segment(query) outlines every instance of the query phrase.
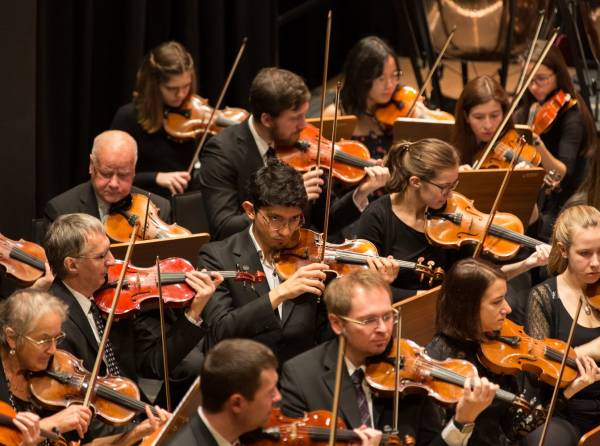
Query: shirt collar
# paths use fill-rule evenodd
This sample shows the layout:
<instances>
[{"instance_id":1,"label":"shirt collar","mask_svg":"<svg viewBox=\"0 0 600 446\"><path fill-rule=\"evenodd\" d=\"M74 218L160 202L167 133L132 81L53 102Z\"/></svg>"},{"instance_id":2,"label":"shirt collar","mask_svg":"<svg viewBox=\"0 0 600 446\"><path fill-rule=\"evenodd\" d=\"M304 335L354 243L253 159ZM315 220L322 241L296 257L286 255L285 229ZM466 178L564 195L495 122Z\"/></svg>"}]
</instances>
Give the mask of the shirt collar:
<instances>
[{"instance_id":1,"label":"shirt collar","mask_svg":"<svg viewBox=\"0 0 600 446\"><path fill-rule=\"evenodd\" d=\"M253 233L253 229L254 225L252 223L249 229L249 234L252 241L262 264L263 263L265 262L265 256L263 251L255 237Z\"/></svg>"},{"instance_id":2,"label":"shirt collar","mask_svg":"<svg viewBox=\"0 0 600 446\"><path fill-rule=\"evenodd\" d=\"M63 285L69 290L76 300L86 315L87 314L91 311L90 310L92 304L91 299L85 296L81 293L75 290L69 286L64 282L63 281Z\"/></svg>"},{"instance_id":3,"label":"shirt collar","mask_svg":"<svg viewBox=\"0 0 600 446\"><path fill-rule=\"evenodd\" d=\"M232 446L239 443L237 442L231 443L227 440L218 432L217 432L204 415L202 407L198 407L198 413L201 419L204 423L211 434L214 438L218 446Z\"/></svg>"},{"instance_id":4,"label":"shirt collar","mask_svg":"<svg viewBox=\"0 0 600 446\"><path fill-rule=\"evenodd\" d=\"M269 146L272 142L267 141L260 136L255 127L254 119L252 114L249 119L249 128L252 135L258 148L260 154L264 161L266 159L266 155L269 148Z\"/></svg>"}]
</instances>

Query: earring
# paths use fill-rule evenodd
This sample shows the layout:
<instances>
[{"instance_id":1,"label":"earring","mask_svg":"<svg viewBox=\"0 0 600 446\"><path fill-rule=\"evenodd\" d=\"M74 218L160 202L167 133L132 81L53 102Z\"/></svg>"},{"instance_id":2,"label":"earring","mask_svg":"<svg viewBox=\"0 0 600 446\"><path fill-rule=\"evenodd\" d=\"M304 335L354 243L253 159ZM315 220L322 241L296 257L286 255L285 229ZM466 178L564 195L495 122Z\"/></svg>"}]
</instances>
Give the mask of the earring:
<instances>
[{"instance_id":1,"label":"earring","mask_svg":"<svg viewBox=\"0 0 600 446\"><path fill-rule=\"evenodd\" d=\"M12 356L14 356L16 354L16 350L14 349L10 349L9 351L9 355Z\"/></svg>"}]
</instances>

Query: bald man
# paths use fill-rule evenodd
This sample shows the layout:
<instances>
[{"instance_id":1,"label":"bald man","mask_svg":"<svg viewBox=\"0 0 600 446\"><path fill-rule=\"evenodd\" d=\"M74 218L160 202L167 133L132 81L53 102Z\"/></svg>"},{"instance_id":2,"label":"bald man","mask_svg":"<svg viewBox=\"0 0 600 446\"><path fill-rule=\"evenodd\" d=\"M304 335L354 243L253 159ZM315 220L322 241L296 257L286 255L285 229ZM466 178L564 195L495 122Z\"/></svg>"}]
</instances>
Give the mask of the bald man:
<instances>
[{"instance_id":1,"label":"bald man","mask_svg":"<svg viewBox=\"0 0 600 446\"><path fill-rule=\"evenodd\" d=\"M48 202L44 211L44 217L48 225L59 216L72 213L85 213L103 220L108 213L111 205L118 202L132 193L148 194L149 193L132 185L135 174L135 167L137 160L137 145L135 141L128 133L117 130L109 130L100 134L95 138L90 156L90 162L89 166L90 180L71 189L59 195ZM169 201L157 195L152 195L151 200L159 207L161 218L170 222L170 206Z\"/></svg>"}]
</instances>

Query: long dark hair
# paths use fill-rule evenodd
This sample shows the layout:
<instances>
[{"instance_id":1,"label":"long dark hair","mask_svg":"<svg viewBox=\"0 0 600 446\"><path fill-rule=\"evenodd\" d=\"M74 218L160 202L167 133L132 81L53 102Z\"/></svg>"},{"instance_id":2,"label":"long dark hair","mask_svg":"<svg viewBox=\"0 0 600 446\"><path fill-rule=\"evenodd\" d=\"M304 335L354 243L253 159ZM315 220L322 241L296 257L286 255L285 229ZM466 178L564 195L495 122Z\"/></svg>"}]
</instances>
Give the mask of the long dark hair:
<instances>
[{"instance_id":1,"label":"long dark hair","mask_svg":"<svg viewBox=\"0 0 600 446\"><path fill-rule=\"evenodd\" d=\"M439 333L461 340L479 341L482 335L480 316L481 301L487 289L498 279L506 280L506 275L495 265L489 262L478 259L467 258L459 261L453 265L446 275L442 286L440 299L437 306L436 323L436 328Z\"/></svg>"},{"instance_id":2,"label":"long dark hair","mask_svg":"<svg viewBox=\"0 0 600 446\"><path fill-rule=\"evenodd\" d=\"M455 119L455 123L452 135L452 143L461 155L461 163L466 164L471 164L474 160L474 156L478 148L476 138L471 128L466 119L472 108L490 101L497 101L501 106L504 116L509 108L509 102L508 95L499 83L489 76L484 75L475 78L468 82L464 88L457 102L454 113ZM510 129L514 127L512 116L507 124L506 129Z\"/></svg>"},{"instance_id":3,"label":"long dark hair","mask_svg":"<svg viewBox=\"0 0 600 446\"><path fill-rule=\"evenodd\" d=\"M400 69L398 58L394 50L380 38L375 36L368 36L356 43L349 53L346 60L344 68L344 81L342 89L340 93L340 99L346 114L351 114L360 115L366 113L366 100L369 92L375 79L382 75L385 62L390 55L394 60L399 71Z\"/></svg>"}]
</instances>

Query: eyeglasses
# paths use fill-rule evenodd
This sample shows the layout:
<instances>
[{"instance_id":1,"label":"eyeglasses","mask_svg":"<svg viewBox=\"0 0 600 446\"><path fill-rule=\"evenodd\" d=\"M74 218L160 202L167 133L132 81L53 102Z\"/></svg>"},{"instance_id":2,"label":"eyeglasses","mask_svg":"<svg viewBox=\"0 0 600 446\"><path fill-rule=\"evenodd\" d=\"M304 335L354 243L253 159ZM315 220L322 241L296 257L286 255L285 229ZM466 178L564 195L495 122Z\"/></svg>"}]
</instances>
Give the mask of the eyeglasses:
<instances>
[{"instance_id":1,"label":"eyeglasses","mask_svg":"<svg viewBox=\"0 0 600 446\"><path fill-rule=\"evenodd\" d=\"M376 316L363 319L355 319L345 316L337 315L337 317L345 321L357 324L366 327L375 329L378 326L380 321L386 324L391 322L396 323L398 318L396 312L392 311L379 316Z\"/></svg>"},{"instance_id":2,"label":"eyeglasses","mask_svg":"<svg viewBox=\"0 0 600 446\"><path fill-rule=\"evenodd\" d=\"M292 231L293 231L304 224L304 218L303 214L298 215L288 220L276 215L271 215L261 214L265 221L271 229L276 230L281 230L286 226Z\"/></svg>"},{"instance_id":3,"label":"eyeglasses","mask_svg":"<svg viewBox=\"0 0 600 446\"><path fill-rule=\"evenodd\" d=\"M105 260L109 257L110 253L110 248L108 248L102 253L88 255L74 256L71 257L82 259L96 260L98 261L103 260Z\"/></svg>"},{"instance_id":4,"label":"eyeglasses","mask_svg":"<svg viewBox=\"0 0 600 446\"><path fill-rule=\"evenodd\" d=\"M58 345L65 339L66 335L63 331L60 334L54 337L47 338L39 340L34 339L26 335L22 335L22 337L29 341L37 347L46 348L55 343L55 345Z\"/></svg>"},{"instance_id":5,"label":"eyeglasses","mask_svg":"<svg viewBox=\"0 0 600 446\"><path fill-rule=\"evenodd\" d=\"M374 80L380 83L394 83L394 84L398 83L403 74L402 70L398 70L393 73L392 76L385 76L383 75L376 78Z\"/></svg>"},{"instance_id":6,"label":"eyeglasses","mask_svg":"<svg viewBox=\"0 0 600 446\"><path fill-rule=\"evenodd\" d=\"M546 75L538 75L534 76L532 80L532 84L536 84L537 86L541 86L547 83L547 82L556 74L553 73Z\"/></svg>"},{"instance_id":7,"label":"eyeglasses","mask_svg":"<svg viewBox=\"0 0 600 446\"><path fill-rule=\"evenodd\" d=\"M437 184L431 181L421 178L421 180L432 185L436 187L440 190L441 193L446 193L452 191L454 191L457 187L459 183L458 179L453 183L445 185L443 185Z\"/></svg>"}]
</instances>

